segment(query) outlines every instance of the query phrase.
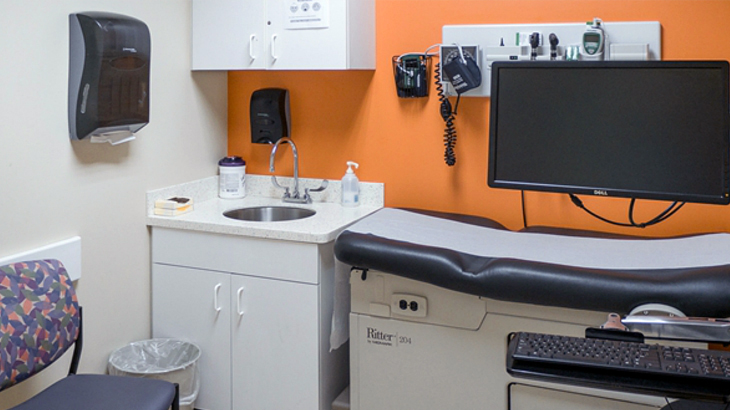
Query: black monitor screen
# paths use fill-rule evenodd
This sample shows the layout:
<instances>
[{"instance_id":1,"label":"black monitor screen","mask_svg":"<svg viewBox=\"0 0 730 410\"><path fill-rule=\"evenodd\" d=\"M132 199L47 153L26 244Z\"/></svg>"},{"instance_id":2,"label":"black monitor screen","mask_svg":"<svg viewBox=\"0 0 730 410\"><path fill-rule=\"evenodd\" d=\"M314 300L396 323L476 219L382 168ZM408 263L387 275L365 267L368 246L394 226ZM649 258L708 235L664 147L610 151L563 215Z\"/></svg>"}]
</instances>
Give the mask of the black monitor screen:
<instances>
[{"instance_id":1,"label":"black monitor screen","mask_svg":"<svg viewBox=\"0 0 730 410\"><path fill-rule=\"evenodd\" d=\"M728 204L730 200L730 172L728 158L730 143L730 117L727 62L494 62L492 69L488 184L492 187L679 201Z\"/></svg>"}]
</instances>

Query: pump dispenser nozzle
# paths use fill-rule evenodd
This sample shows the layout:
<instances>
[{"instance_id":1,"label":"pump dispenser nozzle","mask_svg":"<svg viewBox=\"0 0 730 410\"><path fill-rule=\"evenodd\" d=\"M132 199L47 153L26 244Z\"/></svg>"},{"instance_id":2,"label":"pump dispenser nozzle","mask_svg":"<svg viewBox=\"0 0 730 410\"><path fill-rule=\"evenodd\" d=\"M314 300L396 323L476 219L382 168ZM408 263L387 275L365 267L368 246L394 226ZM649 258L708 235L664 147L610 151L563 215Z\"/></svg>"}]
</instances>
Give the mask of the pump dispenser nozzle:
<instances>
[{"instance_id":1,"label":"pump dispenser nozzle","mask_svg":"<svg viewBox=\"0 0 730 410\"><path fill-rule=\"evenodd\" d=\"M353 165L357 170L359 168L359 164L355 162L351 161L347 161L346 163L348 168L347 169L346 173L351 174L355 173L354 172L352 169Z\"/></svg>"}]
</instances>

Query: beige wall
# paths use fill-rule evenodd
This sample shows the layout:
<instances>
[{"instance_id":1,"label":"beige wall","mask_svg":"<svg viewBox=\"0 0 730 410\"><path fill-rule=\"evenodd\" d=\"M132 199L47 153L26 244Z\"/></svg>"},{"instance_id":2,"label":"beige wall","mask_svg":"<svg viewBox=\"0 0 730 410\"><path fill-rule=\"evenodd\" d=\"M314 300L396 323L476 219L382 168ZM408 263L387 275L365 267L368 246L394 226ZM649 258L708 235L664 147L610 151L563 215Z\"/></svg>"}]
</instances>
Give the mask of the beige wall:
<instances>
[{"instance_id":1,"label":"beige wall","mask_svg":"<svg viewBox=\"0 0 730 410\"><path fill-rule=\"evenodd\" d=\"M190 0L22 0L0 0L0 197L0 257L77 235L82 238L82 276L77 286L84 311L85 340L81 372L104 372L109 352L130 342L150 337L150 292L149 235L145 223L145 191L214 175L217 160L226 153L226 120L227 82L225 73L190 73ZM81 11L107 11L131 15L147 23L152 34L151 123L139 132L137 140L123 146L97 145L69 141L67 127L68 14ZM60 363L40 377L0 393L0 409L11 407L66 371Z\"/></svg>"}]
</instances>

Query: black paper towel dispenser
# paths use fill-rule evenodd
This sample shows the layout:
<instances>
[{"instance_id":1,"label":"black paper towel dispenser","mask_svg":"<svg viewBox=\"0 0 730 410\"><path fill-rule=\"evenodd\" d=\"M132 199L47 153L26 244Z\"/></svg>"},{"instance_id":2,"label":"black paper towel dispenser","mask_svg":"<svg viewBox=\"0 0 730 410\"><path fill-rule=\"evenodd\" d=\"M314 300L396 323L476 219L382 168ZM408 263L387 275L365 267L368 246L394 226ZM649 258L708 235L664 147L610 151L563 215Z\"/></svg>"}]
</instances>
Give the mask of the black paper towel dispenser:
<instances>
[{"instance_id":1,"label":"black paper towel dispenser","mask_svg":"<svg viewBox=\"0 0 730 410\"><path fill-rule=\"evenodd\" d=\"M69 14L70 32L69 92L69 129L71 138L80 140L91 136L91 142L109 142L114 145L134 139L133 134L149 123L149 89L151 44L149 28L142 21L124 15L100 12L85 12Z\"/></svg>"},{"instance_id":2,"label":"black paper towel dispenser","mask_svg":"<svg viewBox=\"0 0 730 410\"><path fill-rule=\"evenodd\" d=\"M273 144L283 137L287 137L291 135L291 125L289 101L289 93L287 89L273 88L266 88L254 91L251 96L250 107L251 138L253 143L258 143Z\"/></svg>"}]
</instances>

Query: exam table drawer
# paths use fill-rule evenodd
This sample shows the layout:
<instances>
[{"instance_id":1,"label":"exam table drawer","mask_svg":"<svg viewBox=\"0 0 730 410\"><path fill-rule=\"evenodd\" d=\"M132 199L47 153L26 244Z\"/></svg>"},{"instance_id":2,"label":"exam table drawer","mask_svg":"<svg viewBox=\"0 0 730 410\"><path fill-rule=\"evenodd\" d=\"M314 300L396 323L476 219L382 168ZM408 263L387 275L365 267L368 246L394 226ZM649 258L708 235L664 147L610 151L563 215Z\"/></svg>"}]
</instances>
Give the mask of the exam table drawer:
<instances>
[{"instance_id":1,"label":"exam table drawer","mask_svg":"<svg viewBox=\"0 0 730 410\"><path fill-rule=\"evenodd\" d=\"M606 410L655 410L661 407L647 404L635 403L629 402L624 400L612 399L585 394L581 394L554 389L537 387L526 385L519 383L514 383L509 385L510 395L510 403L509 408L512 410L564 410L566 406L573 410L593 410L597 409Z\"/></svg>"}]
</instances>

